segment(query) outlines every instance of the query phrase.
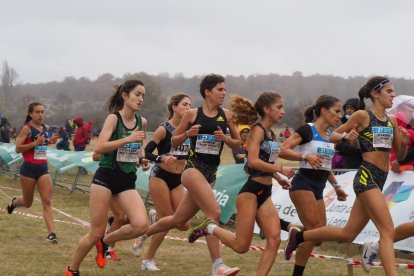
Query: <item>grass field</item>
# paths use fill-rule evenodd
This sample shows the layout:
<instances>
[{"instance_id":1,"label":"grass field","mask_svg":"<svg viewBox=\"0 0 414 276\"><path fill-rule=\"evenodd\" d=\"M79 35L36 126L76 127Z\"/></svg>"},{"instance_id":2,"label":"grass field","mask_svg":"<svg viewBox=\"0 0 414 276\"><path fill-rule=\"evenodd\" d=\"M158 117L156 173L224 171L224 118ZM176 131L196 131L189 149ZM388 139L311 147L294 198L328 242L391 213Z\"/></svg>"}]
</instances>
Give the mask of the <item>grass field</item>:
<instances>
[{"instance_id":1,"label":"grass field","mask_svg":"<svg viewBox=\"0 0 414 276\"><path fill-rule=\"evenodd\" d=\"M47 233L44 221L41 219L14 214L10 215L2 211L0 215L0 275L62 275L64 270L69 263L75 246L79 240L88 230L84 227L56 221L56 230L59 240L58 245L48 244L45 240ZM134 257L131 252L132 241L124 241L117 244L117 251L122 259L118 262L110 262L105 269L99 269L94 262L95 253L94 249L88 254L81 266L81 275L210 275L211 265L206 245L198 243L190 245L186 242L165 240L157 255L157 264L162 272L154 273L140 271L141 258ZM89 194L78 192L71 194L66 190L55 186L53 197L53 206L66 213L83 220L89 221L88 205ZM222 247L222 257L229 266L237 266L241 268L239 275L254 275L260 255L258 251L250 251L243 255L238 255L228 248ZM314 259L310 258L305 275L347 275L347 267L344 261ZM5 208L10 199L14 195L21 195L19 182L7 176L0 176L0 208ZM315 253L337 256L345 256L345 245L336 243L327 243L315 249ZM294 261L287 261L279 254L270 275L291 275ZM21 208L15 210L42 217L41 203L35 200L32 207L28 209ZM413 262L413 256L396 252L400 262ZM76 223L76 221L55 211L55 219ZM233 162L228 149L225 149L223 163ZM169 233L170 236L186 237L188 233L184 233L174 230ZM251 244L255 245L264 246L265 242L256 237ZM354 275L366 275L360 267L354 267ZM377 268L372 270L371 275L384 275L383 270ZM410 270L399 270L399 275L414 275ZM359 259L359 250L357 246L353 246L355 259ZM199 223L203 218L201 213L199 220L193 220L193 225ZM289 162L284 165L297 165ZM37 192L34 198L39 198Z\"/></svg>"}]
</instances>

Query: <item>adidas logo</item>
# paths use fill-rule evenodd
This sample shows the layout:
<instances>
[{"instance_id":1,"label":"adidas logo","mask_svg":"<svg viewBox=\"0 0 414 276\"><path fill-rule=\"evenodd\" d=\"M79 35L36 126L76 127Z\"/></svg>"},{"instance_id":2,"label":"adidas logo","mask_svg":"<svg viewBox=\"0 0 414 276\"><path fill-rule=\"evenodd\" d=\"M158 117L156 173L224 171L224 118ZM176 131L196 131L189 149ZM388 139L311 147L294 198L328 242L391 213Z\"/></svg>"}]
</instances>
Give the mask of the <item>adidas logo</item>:
<instances>
[{"instance_id":1,"label":"adidas logo","mask_svg":"<svg viewBox=\"0 0 414 276\"><path fill-rule=\"evenodd\" d=\"M220 116L217 118L217 122L224 122L224 120L222 116Z\"/></svg>"}]
</instances>

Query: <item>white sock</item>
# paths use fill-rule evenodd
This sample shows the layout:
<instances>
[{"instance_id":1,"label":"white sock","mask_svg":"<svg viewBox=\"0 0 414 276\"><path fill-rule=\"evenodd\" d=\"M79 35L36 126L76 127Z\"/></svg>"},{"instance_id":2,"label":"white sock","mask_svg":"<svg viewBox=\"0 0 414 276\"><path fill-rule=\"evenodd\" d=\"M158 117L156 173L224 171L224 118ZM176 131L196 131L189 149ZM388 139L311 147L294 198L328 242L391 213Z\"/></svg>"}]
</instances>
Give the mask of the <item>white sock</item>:
<instances>
[{"instance_id":1,"label":"white sock","mask_svg":"<svg viewBox=\"0 0 414 276\"><path fill-rule=\"evenodd\" d=\"M111 244L108 248L108 251L114 251L115 250L115 246L111 246Z\"/></svg>"},{"instance_id":2,"label":"white sock","mask_svg":"<svg viewBox=\"0 0 414 276\"><path fill-rule=\"evenodd\" d=\"M378 254L379 248L379 242L372 242L371 244L371 248L375 250L375 252L377 252Z\"/></svg>"},{"instance_id":3,"label":"white sock","mask_svg":"<svg viewBox=\"0 0 414 276\"><path fill-rule=\"evenodd\" d=\"M207 230L208 234L212 235L214 230L217 226L216 224L211 223L207 226Z\"/></svg>"},{"instance_id":4,"label":"white sock","mask_svg":"<svg viewBox=\"0 0 414 276\"><path fill-rule=\"evenodd\" d=\"M213 269L215 269L223 263L222 259L221 258L217 258L213 263Z\"/></svg>"}]
</instances>

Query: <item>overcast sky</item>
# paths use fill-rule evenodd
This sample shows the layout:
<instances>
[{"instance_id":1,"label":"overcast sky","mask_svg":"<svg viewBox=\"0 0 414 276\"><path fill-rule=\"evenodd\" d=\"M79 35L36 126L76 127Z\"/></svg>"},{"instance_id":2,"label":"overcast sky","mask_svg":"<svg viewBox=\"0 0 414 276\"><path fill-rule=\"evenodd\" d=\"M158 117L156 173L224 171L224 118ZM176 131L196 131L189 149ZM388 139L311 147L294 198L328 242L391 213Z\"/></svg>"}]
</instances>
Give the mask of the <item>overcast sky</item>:
<instances>
[{"instance_id":1,"label":"overcast sky","mask_svg":"<svg viewBox=\"0 0 414 276\"><path fill-rule=\"evenodd\" d=\"M187 76L214 72L222 74L240 75L277 73L289 75L300 70L304 75L328 74L346 77L360 75L385 74L390 76L414 78L414 1L354 0L261 1L221 0L198 1L194 0L99 1L77 0L66 1L54 0L43 1L9 0L0 0L0 62L5 60L19 73L19 81L34 83L61 80L66 76L95 78L104 73L111 73L118 77L128 72L145 72L155 74L166 72L171 74L182 73Z\"/></svg>"}]
</instances>

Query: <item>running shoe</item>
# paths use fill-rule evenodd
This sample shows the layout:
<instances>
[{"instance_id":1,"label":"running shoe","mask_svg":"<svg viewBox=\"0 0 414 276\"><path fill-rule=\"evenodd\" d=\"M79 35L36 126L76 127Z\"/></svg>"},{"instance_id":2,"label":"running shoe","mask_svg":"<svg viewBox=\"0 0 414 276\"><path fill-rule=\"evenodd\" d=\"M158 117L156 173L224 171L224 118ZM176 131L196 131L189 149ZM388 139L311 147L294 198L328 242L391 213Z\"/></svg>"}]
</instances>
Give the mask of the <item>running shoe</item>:
<instances>
[{"instance_id":1,"label":"running shoe","mask_svg":"<svg viewBox=\"0 0 414 276\"><path fill-rule=\"evenodd\" d=\"M108 222L107 220L108 227L112 227L111 226L114 221L114 216L110 216L109 218L108 216Z\"/></svg>"},{"instance_id":2,"label":"running shoe","mask_svg":"<svg viewBox=\"0 0 414 276\"><path fill-rule=\"evenodd\" d=\"M144 243L147 238L147 236L146 235L142 235L136 239L134 245L133 243L132 249L133 255L137 257L141 256L142 250Z\"/></svg>"},{"instance_id":3,"label":"running shoe","mask_svg":"<svg viewBox=\"0 0 414 276\"><path fill-rule=\"evenodd\" d=\"M65 271L65 274L63 275L68 276L80 276L80 274L78 270L72 271L74 270L70 270L69 266L68 266Z\"/></svg>"},{"instance_id":4,"label":"running shoe","mask_svg":"<svg viewBox=\"0 0 414 276\"><path fill-rule=\"evenodd\" d=\"M237 267L231 268L226 265L223 263L222 262L215 270L213 267L212 272L212 276L233 276L239 273L240 269Z\"/></svg>"},{"instance_id":5,"label":"running shoe","mask_svg":"<svg viewBox=\"0 0 414 276\"><path fill-rule=\"evenodd\" d=\"M13 201L18 197L15 197L17 196L13 197L11 201L7 206L7 210L8 214L12 214L15 208L15 206L13 206Z\"/></svg>"},{"instance_id":6,"label":"running shoe","mask_svg":"<svg viewBox=\"0 0 414 276\"><path fill-rule=\"evenodd\" d=\"M106 259L111 259L113 261L119 261L120 259L120 258L117 254L115 250L109 250L105 252L105 255Z\"/></svg>"},{"instance_id":7,"label":"running shoe","mask_svg":"<svg viewBox=\"0 0 414 276\"><path fill-rule=\"evenodd\" d=\"M372 263L375 259L378 253L378 249L377 251L373 246L374 242L365 242L363 246L363 251L361 259L361 264L365 272L370 272L372 264Z\"/></svg>"},{"instance_id":8,"label":"running shoe","mask_svg":"<svg viewBox=\"0 0 414 276\"><path fill-rule=\"evenodd\" d=\"M264 234L263 234L262 230L260 230L259 235L259 236L261 240L265 240L266 239Z\"/></svg>"},{"instance_id":9,"label":"running shoe","mask_svg":"<svg viewBox=\"0 0 414 276\"><path fill-rule=\"evenodd\" d=\"M297 227L293 227L289 230L289 234L288 239L285 246L284 252L285 258L286 260L290 260L292 254L299 244L297 243L296 236L299 231L300 233L300 229L296 228Z\"/></svg>"},{"instance_id":10,"label":"running shoe","mask_svg":"<svg viewBox=\"0 0 414 276\"><path fill-rule=\"evenodd\" d=\"M213 219L209 218L208 218L198 226L195 227L191 232L188 239L189 243L193 243L199 238L203 236L207 236L208 234L207 228L209 224L215 224L215 222Z\"/></svg>"},{"instance_id":11,"label":"running shoe","mask_svg":"<svg viewBox=\"0 0 414 276\"><path fill-rule=\"evenodd\" d=\"M52 232L47 236L46 241L53 243L58 243L57 237L55 233Z\"/></svg>"},{"instance_id":12,"label":"running shoe","mask_svg":"<svg viewBox=\"0 0 414 276\"><path fill-rule=\"evenodd\" d=\"M160 271L160 270L156 265L155 260L146 260L144 259L141 264L141 270L152 271Z\"/></svg>"},{"instance_id":13,"label":"running shoe","mask_svg":"<svg viewBox=\"0 0 414 276\"><path fill-rule=\"evenodd\" d=\"M95 245L96 245L97 254L95 259L98 266L98 267L103 268L106 266L106 261L105 252L107 251L108 245L102 241L104 240L103 239L99 239L101 240L97 241Z\"/></svg>"}]
</instances>

